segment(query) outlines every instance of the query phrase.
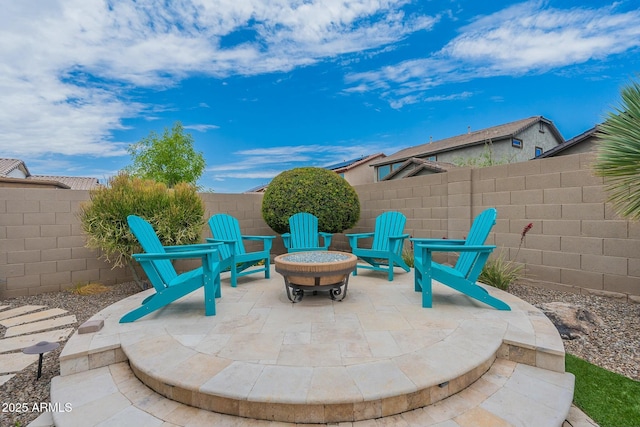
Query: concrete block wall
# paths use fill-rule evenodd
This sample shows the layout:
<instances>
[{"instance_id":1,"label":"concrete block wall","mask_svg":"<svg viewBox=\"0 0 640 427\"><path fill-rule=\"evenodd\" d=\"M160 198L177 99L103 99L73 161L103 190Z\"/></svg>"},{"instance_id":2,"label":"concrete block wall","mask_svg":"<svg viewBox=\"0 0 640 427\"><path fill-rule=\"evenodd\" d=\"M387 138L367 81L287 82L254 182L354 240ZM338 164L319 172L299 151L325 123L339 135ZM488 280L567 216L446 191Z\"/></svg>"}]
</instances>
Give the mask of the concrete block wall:
<instances>
[{"instance_id":1,"label":"concrete block wall","mask_svg":"<svg viewBox=\"0 0 640 427\"><path fill-rule=\"evenodd\" d=\"M128 268L112 268L111 264L99 258L99 252L85 248L86 240L77 216L80 204L89 200L89 191L53 189L0 188L0 299L57 291L90 282L109 284L121 283L133 279ZM205 218L219 211L238 217L243 234L262 235L276 235L262 219L260 210L262 195L242 194L208 194L201 194L205 205ZM273 243L274 253L284 253L282 241L278 236ZM207 225L203 229L203 238L212 236ZM191 268L189 262L176 265L178 269ZM253 248L249 242L247 249Z\"/></svg>"},{"instance_id":2,"label":"concrete block wall","mask_svg":"<svg viewBox=\"0 0 640 427\"><path fill-rule=\"evenodd\" d=\"M112 269L110 264L98 259L99 254L95 251L85 248L85 240L80 223L76 216L80 203L89 199L89 192L57 189L48 189L0 188L0 299L56 291L79 284L94 282L111 284L129 280L129 272L124 269Z\"/></svg>"},{"instance_id":3,"label":"concrete block wall","mask_svg":"<svg viewBox=\"0 0 640 427\"><path fill-rule=\"evenodd\" d=\"M445 173L355 187L360 197L362 208L362 219L353 232L371 231L377 215L388 209L402 211L407 217L407 232L415 237L446 238L463 238L468 230L474 217L486 208L495 207L498 212L498 219L488 242L498 246L495 254L525 265L525 279L534 284L574 292L586 292L640 300L640 223L627 221L616 216L605 201L603 178L593 176L590 165L594 158L590 153L565 156L476 169L463 168ZM534 225L521 243L521 234L525 226L530 223ZM338 249L348 249L348 245L341 245ZM449 257L446 261L453 262L456 258Z\"/></svg>"},{"instance_id":4,"label":"concrete block wall","mask_svg":"<svg viewBox=\"0 0 640 427\"><path fill-rule=\"evenodd\" d=\"M465 168L443 173L355 186L361 202L361 218L357 225L345 233L373 231L377 215L389 210L402 211L407 217L406 232L415 237L440 238L464 238L475 216L488 207L498 208L498 221L488 241L498 246L496 253L525 264L526 278L533 284L575 292L587 292L640 300L640 223L619 219L604 201L603 179L592 176L590 165L592 158L588 153L476 169ZM99 254L84 247L85 240L76 213L80 204L89 199L88 191L0 188L0 299L58 290L93 281L107 284L130 280L128 269L111 269L111 265L97 258ZM201 195L205 204L205 217L221 212L238 217L242 233L252 235L276 235L273 245L272 257L284 252L282 239L267 226L261 215L262 194L227 194L207 193ZM349 251L349 244L344 234L335 234L331 249ZM522 230L529 223L534 224L520 247ZM211 236L206 225L203 229L203 238Z\"/></svg>"}]
</instances>

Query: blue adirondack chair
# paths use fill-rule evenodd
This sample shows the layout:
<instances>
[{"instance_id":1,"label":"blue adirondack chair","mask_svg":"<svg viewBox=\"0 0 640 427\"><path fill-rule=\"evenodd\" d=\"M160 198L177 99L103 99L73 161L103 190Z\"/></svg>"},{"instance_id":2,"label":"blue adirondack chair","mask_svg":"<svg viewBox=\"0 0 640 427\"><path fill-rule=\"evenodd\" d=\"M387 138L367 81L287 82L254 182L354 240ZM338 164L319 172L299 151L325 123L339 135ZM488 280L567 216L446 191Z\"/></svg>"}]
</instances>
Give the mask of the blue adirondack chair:
<instances>
[{"instance_id":1,"label":"blue adirondack chair","mask_svg":"<svg viewBox=\"0 0 640 427\"><path fill-rule=\"evenodd\" d=\"M144 299L141 306L125 315L120 319L120 323L132 322L175 301L199 288L204 286L205 314L208 316L216 314L215 299L221 297L220 282L220 269L219 254L217 248L220 244L200 244L176 246L163 246L157 236L152 226L146 220L131 214L127 219L131 231L135 236L145 252L140 254L134 254L133 258L139 262L151 283L155 289L156 293ZM174 259L192 259L199 257L202 261L202 267L178 275L171 262Z\"/></svg>"},{"instance_id":2,"label":"blue adirondack chair","mask_svg":"<svg viewBox=\"0 0 640 427\"><path fill-rule=\"evenodd\" d=\"M484 244L492 228L496 221L497 213L493 207L484 211L475 218L466 240L440 239L425 239L415 238L411 239L415 244L414 254L415 292L422 292L422 306L426 308L432 307L432 279L452 288L468 296L500 310L510 310L509 306L502 301L492 296L476 282L489 256L496 246ZM460 255L454 267L438 264L432 260L432 252L459 252Z\"/></svg>"},{"instance_id":3,"label":"blue adirondack chair","mask_svg":"<svg viewBox=\"0 0 640 427\"><path fill-rule=\"evenodd\" d=\"M390 211L379 215L376 219L374 232L364 233L346 234L353 254L370 265L364 265L358 264L352 275L356 276L358 267L368 269L387 272L389 281L393 280L394 271L394 266L397 266L409 273L410 269L403 259L402 254L403 246L405 239L409 237L409 234L403 234L406 221L406 217L401 212ZM372 238L371 248L364 248L358 247L358 240L364 238Z\"/></svg>"},{"instance_id":4,"label":"blue adirondack chair","mask_svg":"<svg viewBox=\"0 0 640 427\"><path fill-rule=\"evenodd\" d=\"M207 242L215 242L222 243L219 249L222 261L221 268L224 271L229 269L231 274L231 287L237 287L237 278L243 276L264 271L266 279L270 278L270 252L272 245L272 241L276 236L256 236L242 235L239 226L238 220L232 216L225 214L217 214L210 217L208 222L213 238L208 238ZM246 252L243 240L262 241L262 250L254 252ZM249 267L258 266L249 270ZM264 265L258 265L262 261Z\"/></svg>"},{"instance_id":5,"label":"blue adirondack chair","mask_svg":"<svg viewBox=\"0 0 640 427\"><path fill-rule=\"evenodd\" d=\"M321 251L328 250L333 235L330 233L318 231L318 221L317 217L309 213L303 212L292 215L289 219L289 223L290 233L286 233L282 235L284 245L288 252L315 251ZM320 236L323 240L323 246L319 244Z\"/></svg>"}]
</instances>

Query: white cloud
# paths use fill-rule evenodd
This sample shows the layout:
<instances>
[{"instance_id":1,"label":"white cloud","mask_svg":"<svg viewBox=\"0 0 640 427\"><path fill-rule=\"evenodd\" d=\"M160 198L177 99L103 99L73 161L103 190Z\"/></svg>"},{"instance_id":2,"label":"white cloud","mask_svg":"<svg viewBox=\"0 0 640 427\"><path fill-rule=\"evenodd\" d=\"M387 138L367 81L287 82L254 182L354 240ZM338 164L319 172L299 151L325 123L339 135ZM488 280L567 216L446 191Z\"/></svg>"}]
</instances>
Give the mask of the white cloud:
<instances>
[{"instance_id":1,"label":"white cloud","mask_svg":"<svg viewBox=\"0 0 640 427\"><path fill-rule=\"evenodd\" d=\"M205 132L209 130L215 129L219 129L220 127L221 126L206 124L196 124L194 125L185 125L184 128L187 129L194 130L200 132Z\"/></svg>"},{"instance_id":2,"label":"white cloud","mask_svg":"<svg viewBox=\"0 0 640 427\"><path fill-rule=\"evenodd\" d=\"M347 143L336 145L326 145L288 146L242 150L232 153L240 159L235 162L231 161L207 168L207 172L214 179L220 180L225 178L246 179L271 179L283 171L298 167L314 166L323 167L340 162L380 152L385 149L389 152L394 152L398 150L398 146L392 146L387 143L373 142L365 144Z\"/></svg>"},{"instance_id":3,"label":"white cloud","mask_svg":"<svg viewBox=\"0 0 640 427\"><path fill-rule=\"evenodd\" d=\"M0 108L0 150L7 155L41 155L48 153L71 155L115 156L124 155L124 145L111 140L111 132L122 128L122 121L153 110L152 106L131 102L127 97L127 90L133 86L145 88L162 88L174 85L192 73L214 76L248 75L289 70L343 54L379 48L402 39L411 33L432 27L439 18L426 16L405 16L402 9L410 0L315 0L302 2L285 0L177 0L159 5L152 1L54 0L45 1L26 0L5 3L0 18L0 93L4 94ZM250 32L254 37L240 44L229 42L238 31Z\"/></svg>"},{"instance_id":4,"label":"white cloud","mask_svg":"<svg viewBox=\"0 0 640 427\"><path fill-rule=\"evenodd\" d=\"M346 76L346 83L352 85L346 92L379 91L394 109L415 102L434 86L486 77L535 73L586 62L593 59L605 59L609 56L626 52L640 47L640 10L617 13L615 4L597 9L583 8L560 9L547 7L546 2L530 1L509 7L491 15L478 18L472 23L460 29L460 34L438 51L427 57L404 61L394 65L362 73L354 73Z\"/></svg>"}]
</instances>

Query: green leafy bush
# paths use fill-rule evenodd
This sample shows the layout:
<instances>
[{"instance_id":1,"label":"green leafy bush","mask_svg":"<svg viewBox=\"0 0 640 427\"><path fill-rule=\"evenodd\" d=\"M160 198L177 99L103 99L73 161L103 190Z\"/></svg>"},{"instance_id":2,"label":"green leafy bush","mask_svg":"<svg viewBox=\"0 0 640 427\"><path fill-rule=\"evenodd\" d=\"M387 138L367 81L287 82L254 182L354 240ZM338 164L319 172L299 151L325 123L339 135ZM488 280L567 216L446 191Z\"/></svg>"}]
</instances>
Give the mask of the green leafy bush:
<instances>
[{"instance_id":1,"label":"green leafy bush","mask_svg":"<svg viewBox=\"0 0 640 427\"><path fill-rule=\"evenodd\" d=\"M283 172L274 178L266 189L262 204L262 216L266 223L276 232L281 234L289 231L288 218L298 212L309 212L318 218L319 231L334 233L339 233L354 226L358 221L360 214L360 205L358 197L355 191L348 182L334 172L323 168L306 167L298 168Z\"/></svg>"},{"instance_id":2,"label":"green leafy bush","mask_svg":"<svg viewBox=\"0 0 640 427\"><path fill-rule=\"evenodd\" d=\"M117 267L127 264L131 267L135 278L140 283L131 262L132 255L141 250L136 238L130 231L127 222L127 216L132 214L140 216L151 223L163 245L178 245L194 243L200 241L204 219L204 206L193 185L182 183L169 190L164 184L120 174L110 180L106 187L92 190L90 194L90 201L82 204L78 215L87 238L86 247L101 250L101 257Z\"/></svg>"}]
</instances>

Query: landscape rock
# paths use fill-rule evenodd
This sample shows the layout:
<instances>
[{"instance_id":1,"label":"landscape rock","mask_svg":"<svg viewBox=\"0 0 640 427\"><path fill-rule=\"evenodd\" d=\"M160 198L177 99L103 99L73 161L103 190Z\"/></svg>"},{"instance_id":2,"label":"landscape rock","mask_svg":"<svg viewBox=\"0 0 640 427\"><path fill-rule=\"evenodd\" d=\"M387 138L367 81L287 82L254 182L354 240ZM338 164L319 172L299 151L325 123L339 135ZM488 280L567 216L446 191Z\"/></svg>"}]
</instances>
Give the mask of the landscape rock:
<instances>
[{"instance_id":1,"label":"landscape rock","mask_svg":"<svg viewBox=\"0 0 640 427\"><path fill-rule=\"evenodd\" d=\"M589 334L596 328L600 328L604 326L602 319L594 313L583 307L563 302L551 302L540 305L540 308L556 327L563 339L572 340Z\"/></svg>"}]
</instances>

